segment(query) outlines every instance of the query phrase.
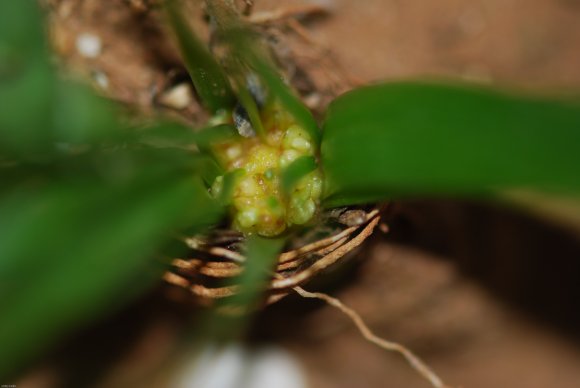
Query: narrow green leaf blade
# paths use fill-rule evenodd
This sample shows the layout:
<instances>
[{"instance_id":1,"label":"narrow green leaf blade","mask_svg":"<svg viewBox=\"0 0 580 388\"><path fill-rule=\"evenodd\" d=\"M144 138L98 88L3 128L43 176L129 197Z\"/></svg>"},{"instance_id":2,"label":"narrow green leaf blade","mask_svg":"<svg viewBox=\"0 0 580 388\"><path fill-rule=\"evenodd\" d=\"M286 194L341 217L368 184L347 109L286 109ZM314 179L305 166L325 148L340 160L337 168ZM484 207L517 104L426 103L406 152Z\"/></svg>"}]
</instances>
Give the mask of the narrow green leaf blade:
<instances>
[{"instance_id":1,"label":"narrow green leaf blade","mask_svg":"<svg viewBox=\"0 0 580 388\"><path fill-rule=\"evenodd\" d=\"M277 262L278 255L281 251L286 241L282 238L274 239L261 237L257 235L251 235L246 241L246 260L243 264L243 271L238 275L233 283L239 286L237 293L230 297L222 299L208 317L198 332L203 340L220 341L237 341L246 331L253 315L264 300L264 294ZM224 311L235 312L234 314L223 314Z\"/></svg>"},{"instance_id":2,"label":"narrow green leaf blade","mask_svg":"<svg viewBox=\"0 0 580 388\"><path fill-rule=\"evenodd\" d=\"M312 114L290 87L285 83L268 56L265 49L260 44L260 37L247 25L241 20L228 0L207 0L208 11L215 21L222 38L228 44L231 54L236 58L231 62L237 65L238 69L242 74L249 69L253 70L260 79L267 87L270 94L278 98L281 104L310 135L316 145L320 144L320 129Z\"/></svg>"},{"instance_id":3,"label":"narrow green leaf blade","mask_svg":"<svg viewBox=\"0 0 580 388\"><path fill-rule=\"evenodd\" d=\"M297 159L290 164L287 168L283 170L281 178L282 180L282 188L285 194L288 195L300 180L302 178L309 173L315 170L317 167L316 159L311 156L302 156Z\"/></svg>"},{"instance_id":4,"label":"narrow green leaf blade","mask_svg":"<svg viewBox=\"0 0 580 388\"><path fill-rule=\"evenodd\" d=\"M232 109L235 102L235 98L228 80L220 65L204 45L195 34L184 18L183 13L181 8L176 0L171 0L164 3L170 24L172 27L177 38L184 60L197 92L205 105L214 113L222 109Z\"/></svg>"},{"instance_id":5,"label":"narrow green leaf blade","mask_svg":"<svg viewBox=\"0 0 580 388\"><path fill-rule=\"evenodd\" d=\"M570 102L511 95L478 87L452 86L406 82L373 86L355 90L339 98L331 104L325 123L321 157L326 179L326 201L329 206L381 200L391 196L437 194L453 195L480 194L499 189L535 189L580 192L580 151L580 105Z\"/></svg>"},{"instance_id":6,"label":"narrow green leaf blade","mask_svg":"<svg viewBox=\"0 0 580 388\"><path fill-rule=\"evenodd\" d=\"M246 253L247 259L244 265L244 270L239 278L240 290L239 294L234 297L230 303L252 308L255 302L261 301L261 294L266 288L272 272L276 264L277 258L284 244L284 239L274 239L261 237L257 235L253 235L248 238Z\"/></svg>"}]
</instances>

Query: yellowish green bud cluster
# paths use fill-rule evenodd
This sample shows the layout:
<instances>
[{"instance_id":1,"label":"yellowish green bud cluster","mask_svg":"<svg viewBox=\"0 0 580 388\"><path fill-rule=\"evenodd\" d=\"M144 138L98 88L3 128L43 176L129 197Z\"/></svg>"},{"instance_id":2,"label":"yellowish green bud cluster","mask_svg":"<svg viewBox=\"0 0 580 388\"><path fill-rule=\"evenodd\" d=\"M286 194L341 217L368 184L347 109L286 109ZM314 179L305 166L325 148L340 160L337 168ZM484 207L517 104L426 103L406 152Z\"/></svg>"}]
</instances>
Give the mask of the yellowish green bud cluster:
<instances>
[{"instance_id":1,"label":"yellowish green bud cluster","mask_svg":"<svg viewBox=\"0 0 580 388\"><path fill-rule=\"evenodd\" d=\"M277 105L263 111L263 122L266 132L263 137L240 138L233 141L215 146L215 152L227 171L236 171L232 199L232 214L234 227L245 233L256 233L263 236L276 236L292 225L301 225L310 221L317 212L322 190L322 178L318 169L302 177L289 193L284 193L281 184L281 174L292 162L303 156L315 156L316 149L308 132L296 124L290 116ZM212 187L212 194L219 196L223 188L224 177L220 176L215 181Z\"/></svg>"}]
</instances>

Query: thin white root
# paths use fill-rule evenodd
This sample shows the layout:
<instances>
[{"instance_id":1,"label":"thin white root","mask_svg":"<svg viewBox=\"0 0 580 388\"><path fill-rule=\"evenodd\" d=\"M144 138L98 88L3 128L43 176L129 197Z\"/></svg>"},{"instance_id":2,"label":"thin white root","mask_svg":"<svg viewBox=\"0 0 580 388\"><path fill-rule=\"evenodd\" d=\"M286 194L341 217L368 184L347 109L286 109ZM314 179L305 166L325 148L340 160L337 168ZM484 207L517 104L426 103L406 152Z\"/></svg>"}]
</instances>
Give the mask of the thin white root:
<instances>
[{"instance_id":1,"label":"thin white root","mask_svg":"<svg viewBox=\"0 0 580 388\"><path fill-rule=\"evenodd\" d=\"M293 288L299 295L305 298L318 299L323 301L339 310L350 318L359 330L365 339L374 344L386 350L396 352L400 354L405 358L412 368L418 372L423 377L429 381L434 388L451 388L445 385L432 369L427 366L421 359L404 346L398 343L385 340L374 334L365 323L359 314L351 308L343 304L340 300L323 293L305 291L302 287L297 286Z\"/></svg>"}]
</instances>

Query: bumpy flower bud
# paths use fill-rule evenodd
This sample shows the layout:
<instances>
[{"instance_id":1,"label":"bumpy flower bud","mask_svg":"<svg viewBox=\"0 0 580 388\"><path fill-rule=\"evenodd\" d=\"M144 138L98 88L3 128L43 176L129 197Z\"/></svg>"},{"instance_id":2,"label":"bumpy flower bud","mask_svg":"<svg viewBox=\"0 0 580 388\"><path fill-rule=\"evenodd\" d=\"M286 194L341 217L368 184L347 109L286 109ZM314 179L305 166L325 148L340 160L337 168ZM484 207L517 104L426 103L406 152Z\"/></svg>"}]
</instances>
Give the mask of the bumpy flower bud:
<instances>
[{"instance_id":1,"label":"bumpy flower bud","mask_svg":"<svg viewBox=\"0 0 580 388\"><path fill-rule=\"evenodd\" d=\"M313 171L301 178L288 194L283 191L281 185L281 174L292 162L303 156L315 156L315 147L308 132L295 123L291 116L274 103L262 113L266 132L264 137L240 138L234 141L216 146L215 151L227 171L237 170L235 177L231 208L234 228L246 233L255 233L265 236L275 236L286 230L289 226L305 224L311 220L317 212L322 192L322 178L319 170ZM222 192L224 178L220 176L215 181L212 187L212 193L217 196Z\"/></svg>"}]
</instances>

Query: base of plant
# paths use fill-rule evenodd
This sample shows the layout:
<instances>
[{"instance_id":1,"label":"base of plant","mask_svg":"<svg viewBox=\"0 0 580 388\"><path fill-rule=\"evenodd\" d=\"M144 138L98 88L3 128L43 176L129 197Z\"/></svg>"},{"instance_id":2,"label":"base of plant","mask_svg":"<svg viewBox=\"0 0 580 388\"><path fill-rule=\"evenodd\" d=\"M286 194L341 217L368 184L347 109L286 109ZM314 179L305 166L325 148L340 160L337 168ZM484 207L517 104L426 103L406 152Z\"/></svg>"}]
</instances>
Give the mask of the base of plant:
<instances>
[{"instance_id":1,"label":"base of plant","mask_svg":"<svg viewBox=\"0 0 580 388\"><path fill-rule=\"evenodd\" d=\"M165 281L171 284L189 290L202 304L211 304L214 300L231 297L239 291L238 285L216 287L215 279L235 279L242 271L246 259L240 250L229 248L239 246L244 236L233 231L216 231L213 235L186 239L185 243L192 249L190 258L172 260L172 272L167 272L164 277ZM274 303L289 294L294 287L304 284L327 268L335 265L367 239L378 225L381 218L379 209L372 209L366 213L360 224L351 226L337 224L337 230L326 237L309 242L280 254L275 271L267 291L266 304Z\"/></svg>"}]
</instances>

